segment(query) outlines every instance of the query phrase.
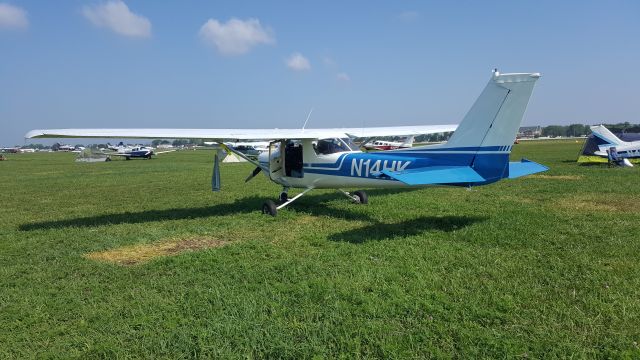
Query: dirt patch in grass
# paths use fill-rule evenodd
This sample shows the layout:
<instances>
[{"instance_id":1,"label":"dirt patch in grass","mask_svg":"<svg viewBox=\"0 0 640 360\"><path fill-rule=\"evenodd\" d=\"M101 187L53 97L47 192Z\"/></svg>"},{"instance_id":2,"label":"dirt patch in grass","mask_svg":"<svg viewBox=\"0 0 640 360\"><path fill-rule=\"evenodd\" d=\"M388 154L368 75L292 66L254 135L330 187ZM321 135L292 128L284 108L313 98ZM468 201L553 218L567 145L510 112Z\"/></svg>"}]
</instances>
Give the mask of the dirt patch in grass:
<instances>
[{"instance_id":1,"label":"dirt patch in grass","mask_svg":"<svg viewBox=\"0 0 640 360\"><path fill-rule=\"evenodd\" d=\"M559 208L578 211L595 212L603 211L608 212L638 212L639 210L640 200L632 197L624 197L619 194L582 194L563 198L558 200L556 204Z\"/></svg>"},{"instance_id":2,"label":"dirt patch in grass","mask_svg":"<svg viewBox=\"0 0 640 360\"><path fill-rule=\"evenodd\" d=\"M529 178L540 179L565 180L579 180L583 178L583 176L581 175L546 175L542 174L540 175L532 175L528 176Z\"/></svg>"},{"instance_id":3,"label":"dirt patch in grass","mask_svg":"<svg viewBox=\"0 0 640 360\"><path fill-rule=\"evenodd\" d=\"M170 256L180 254L185 252L220 247L228 244L230 242L221 240L209 238L190 238L186 239L177 239L155 243L126 246L114 249L89 253L84 256L87 258L96 261L107 262L125 266L137 265L144 263L161 256Z\"/></svg>"}]
</instances>

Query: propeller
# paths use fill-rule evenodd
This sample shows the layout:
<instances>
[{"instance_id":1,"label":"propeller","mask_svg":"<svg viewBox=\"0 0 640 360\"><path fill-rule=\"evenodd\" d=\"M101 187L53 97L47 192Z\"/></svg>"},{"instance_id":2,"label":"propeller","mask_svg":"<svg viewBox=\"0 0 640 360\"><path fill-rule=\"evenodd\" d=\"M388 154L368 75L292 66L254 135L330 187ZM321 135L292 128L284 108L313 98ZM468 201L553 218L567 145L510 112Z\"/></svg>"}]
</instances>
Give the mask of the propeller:
<instances>
[{"instance_id":1,"label":"propeller","mask_svg":"<svg viewBox=\"0 0 640 360\"><path fill-rule=\"evenodd\" d=\"M262 168L258 166L259 167L256 167L250 175L245 179L245 183L251 180L252 179L262 171Z\"/></svg>"}]
</instances>

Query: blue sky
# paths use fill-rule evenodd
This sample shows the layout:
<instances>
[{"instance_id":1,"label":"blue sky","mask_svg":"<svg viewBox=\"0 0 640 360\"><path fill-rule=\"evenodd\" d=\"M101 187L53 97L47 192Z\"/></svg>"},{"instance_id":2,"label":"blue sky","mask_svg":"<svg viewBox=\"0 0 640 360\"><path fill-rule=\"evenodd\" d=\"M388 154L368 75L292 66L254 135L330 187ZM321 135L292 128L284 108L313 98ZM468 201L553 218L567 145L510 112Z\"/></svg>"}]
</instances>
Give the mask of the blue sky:
<instances>
[{"instance_id":1,"label":"blue sky","mask_svg":"<svg viewBox=\"0 0 640 360\"><path fill-rule=\"evenodd\" d=\"M525 118L524 125L640 121L638 85L640 81L640 2L634 1L529 1L321 1L94 1L0 1L0 145L23 144L23 134L35 128L98 127L269 128L301 127L311 107L315 109L307 127L367 126L458 123L490 77L492 67L505 72L541 72L543 77L536 87Z\"/></svg>"}]
</instances>

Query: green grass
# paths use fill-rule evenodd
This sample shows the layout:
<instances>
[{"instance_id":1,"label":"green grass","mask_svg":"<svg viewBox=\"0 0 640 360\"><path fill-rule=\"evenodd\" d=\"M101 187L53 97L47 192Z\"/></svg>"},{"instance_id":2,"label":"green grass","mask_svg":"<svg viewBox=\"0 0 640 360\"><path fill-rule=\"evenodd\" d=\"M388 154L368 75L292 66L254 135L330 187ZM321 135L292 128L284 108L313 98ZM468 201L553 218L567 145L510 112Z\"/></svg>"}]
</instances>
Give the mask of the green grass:
<instances>
[{"instance_id":1,"label":"green grass","mask_svg":"<svg viewBox=\"0 0 640 360\"><path fill-rule=\"evenodd\" d=\"M72 154L12 154L0 166L0 358L47 357L106 357L185 358L198 357L309 358L360 357L389 358L640 357L640 204L639 167L628 169L578 165L574 162L581 143L542 141L516 144L512 159L524 156L552 168L545 175L505 181L469 191L457 188L431 188L409 191L369 191L370 205L353 205L340 195L329 191L313 191L273 218L258 212L263 199L276 197L280 189L261 176L244 185L244 179L253 168L247 164L225 164L222 168L223 192L210 193L211 152L203 151L170 153L155 159L88 164L74 163ZM86 254L185 241L201 238L224 246L187 251L128 266L88 259Z\"/></svg>"}]
</instances>

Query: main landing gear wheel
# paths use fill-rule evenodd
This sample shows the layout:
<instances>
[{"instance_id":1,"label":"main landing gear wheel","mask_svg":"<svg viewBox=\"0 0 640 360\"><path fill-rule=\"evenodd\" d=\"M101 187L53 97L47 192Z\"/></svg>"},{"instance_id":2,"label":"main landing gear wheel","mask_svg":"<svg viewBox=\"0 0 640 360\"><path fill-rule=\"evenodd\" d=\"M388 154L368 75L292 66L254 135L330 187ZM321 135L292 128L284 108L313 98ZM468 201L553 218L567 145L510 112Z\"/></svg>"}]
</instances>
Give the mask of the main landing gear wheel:
<instances>
[{"instance_id":1,"label":"main landing gear wheel","mask_svg":"<svg viewBox=\"0 0 640 360\"><path fill-rule=\"evenodd\" d=\"M280 203L286 203L288 200L288 193L286 192L281 192L279 199Z\"/></svg>"},{"instance_id":2,"label":"main landing gear wheel","mask_svg":"<svg viewBox=\"0 0 640 360\"><path fill-rule=\"evenodd\" d=\"M277 208L275 203L271 200L268 200L263 203L262 210L262 214L267 214L275 217L277 214Z\"/></svg>"},{"instance_id":3,"label":"main landing gear wheel","mask_svg":"<svg viewBox=\"0 0 640 360\"><path fill-rule=\"evenodd\" d=\"M368 197L365 191L355 191L353 194L354 198L356 198L356 202L360 204L368 204Z\"/></svg>"}]
</instances>

